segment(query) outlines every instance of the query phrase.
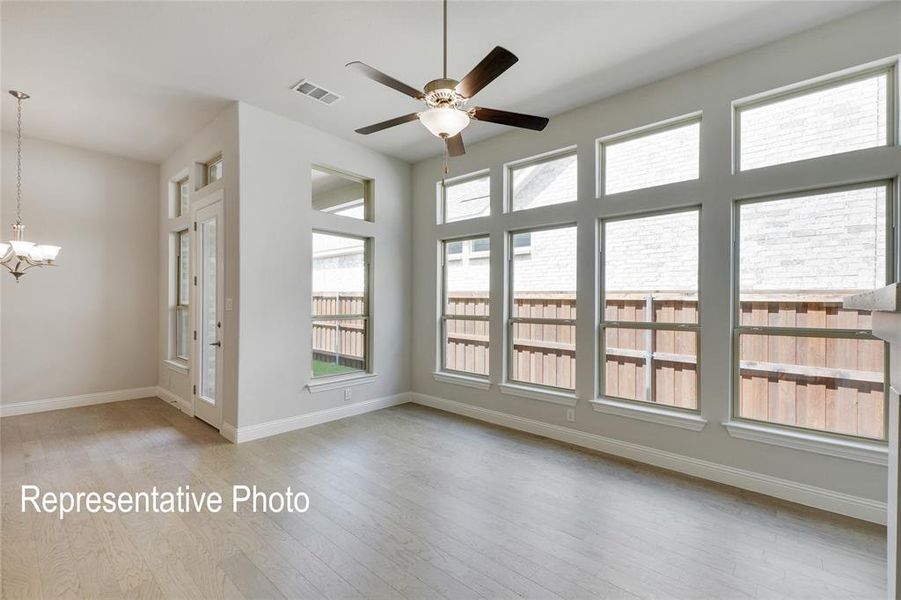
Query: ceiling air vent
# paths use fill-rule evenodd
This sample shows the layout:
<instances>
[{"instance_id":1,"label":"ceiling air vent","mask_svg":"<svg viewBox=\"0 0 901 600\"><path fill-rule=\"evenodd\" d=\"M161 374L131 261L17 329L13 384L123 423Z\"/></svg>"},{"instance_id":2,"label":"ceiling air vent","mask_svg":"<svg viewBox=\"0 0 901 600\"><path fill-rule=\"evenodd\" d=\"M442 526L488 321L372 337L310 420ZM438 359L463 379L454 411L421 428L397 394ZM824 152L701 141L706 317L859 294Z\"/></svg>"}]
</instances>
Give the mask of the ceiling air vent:
<instances>
[{"instance_id":1,"label":"ceiling air vent","mask_svg":"<svg viewBox=\"0 0 901 600\"><path fill-rule=\"evenodd\" d=\"M295 85L292 89L297 92L320 102L329 105L341 99L340 95L329 91L306 79L303 79Z\"/></svg>"}]
</instances>

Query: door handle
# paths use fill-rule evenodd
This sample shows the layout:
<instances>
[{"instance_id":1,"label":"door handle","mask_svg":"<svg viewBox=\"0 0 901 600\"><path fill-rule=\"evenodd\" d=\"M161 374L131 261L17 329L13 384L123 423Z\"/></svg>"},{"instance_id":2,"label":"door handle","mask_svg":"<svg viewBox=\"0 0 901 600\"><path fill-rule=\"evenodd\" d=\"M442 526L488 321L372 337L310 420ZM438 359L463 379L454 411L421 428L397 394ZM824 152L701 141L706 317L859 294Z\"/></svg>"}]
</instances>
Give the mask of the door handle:
<instances>
[{"instance_id":1,"label":"door handle","mask_svg":"<svg viewBox=\"0 0 901 600\"><path fill-rule=\"evenodd\" d=\"M211 346L221 347L221 341L218 341L216 342L208 344Z\"/></svg>"}]
</instances>

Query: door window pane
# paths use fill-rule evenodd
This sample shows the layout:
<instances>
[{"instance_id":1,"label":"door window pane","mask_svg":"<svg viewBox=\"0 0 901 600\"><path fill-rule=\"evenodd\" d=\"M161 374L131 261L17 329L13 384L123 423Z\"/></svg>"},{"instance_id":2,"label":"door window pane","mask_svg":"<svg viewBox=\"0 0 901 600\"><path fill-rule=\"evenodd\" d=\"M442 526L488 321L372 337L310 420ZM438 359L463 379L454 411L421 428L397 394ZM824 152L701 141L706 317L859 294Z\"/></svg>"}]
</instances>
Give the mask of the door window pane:
<instances>
[{"instance_id":1,"label":"door window pane","mask_svg":"<svg viewBox=\"0 0 901 600\"><path fill-rule=\"evenodd\" d=\"M198 276L200 283L201 319L200 325L201 359L200 364L201 398L216 399L217 346L213 345L219 342L217 314L218 291L217 282L218 275L217 266L218 261L217 250L217 220L213 218L200 223L199 231L200 235L201 257L200 272Z\"/></svg>"}]
</instances>

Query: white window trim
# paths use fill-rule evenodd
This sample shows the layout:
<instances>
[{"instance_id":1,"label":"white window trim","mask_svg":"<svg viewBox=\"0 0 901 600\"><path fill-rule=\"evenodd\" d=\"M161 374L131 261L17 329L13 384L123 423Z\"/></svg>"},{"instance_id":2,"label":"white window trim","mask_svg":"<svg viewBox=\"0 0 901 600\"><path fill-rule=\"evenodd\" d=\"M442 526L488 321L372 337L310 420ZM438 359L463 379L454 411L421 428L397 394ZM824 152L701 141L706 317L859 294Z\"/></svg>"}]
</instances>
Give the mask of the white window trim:
<instances>
[{"instance_id":1,"label":"white window trim","mask_svg":"<svg viewBox=\"0 0 901 600\"><path fill-rule=\"evenodd\" d=\"M843 70L741 98L732 102L733 127L732 132L732 174L821 159L875 148L892 147L897 144L896 97L897 81L900 61L896 56ZM887 77L886 112L886 123L887 131L886 144L865 149L844 151L835 154L795 160L749 169L742 169L740 164L741 152L741 111L765 106L789 99L829 89L880 75L885 73Z\"/></svg>"},{"instance_id":2,"label":"white window trim","mask_svg":"<svg viewBox=\"0 0 901 600\"><path fill-rule=\"evenodd\" d=\"M488 390L491 386L490 380L486 378L447 371L433 371L433 379L438 382L464 386L482 390Z\"/></svg>"},{"instance_id":3,"label":"white window trim","mask_svg":"<svg viewBox=\"0 0 901 600\"><path fill-rule=\"evenodd\" d=\"M312 379L305 386L310 393L317 393L350 387L373 383L377 377L377 373L372 373L360 372L346 375L342 375Z\"/></svg>"},{"instance_id":4,"label":"white window trim","mask_svg":"<svg viewBox=\"0 0 901 600\"><path fill-rule=\"evenodd\" d=\"M163 360L163 365L171 370L183 375L188 375L189 371L189 366L188 362L180 359L167 359Z\"/></svg>"},{"instance_id":5,"label":"white window trim","mask_svg":"<svg viewBox=\"0 0 901 600\"><path fill-rule=\"evenodd\" d=\"M560 391L525 384L504 382L499 384L500 391L505 394L515 396L571 407L575 407L578 403L579 398L574 392Z\"/></svg>"},{"instance_id":6,"label":"white window trim","mask_svg":"<svg viewBox=\"0 0 901 600\"><path fill-rule=\"evenodd\" d=\"M698 432L702 431L707 423L707 419L693 411L673 409L659 405L654 405L649 403L645 406L632 401L622 401L610 398L601 397L590 402L593 410L600 413L610 414L622 417L636 419Z\"/></svg>"},{"instance_id":7,"label":"white window trim","mask_svg":"<svg viewBox=\"0 0 901 600\"><path fill-rule=\"evenodd\" d=\"M533 209L564 204L571 204L578 201L578 166L577 146L570 146L556 150L508 163L504 165L504 213L510 213L528 211ZM577 183L575 197L569 200L539 207L530 207L515 209L513 205L514 186L513 179L514 170L538 165L547 162L569 157L570 155L577 158L577 173L576 177Z\"/></svg>"},{"instance_id":8,"label":"white window trim","mask_svg":"<svg viewBox=\"0 0 901 600\"><path fill-rule=\"evenodd\" d=\"M731 437L746 440L773 445L865 463L886 466L888 462L888 449L887 444L874 441L872 442L854 439L846 439L820 433L788 429L773 425L734 420L722 423Z\"/></svg>"},{"instance_id":9,"label":"white window trim","mask_svg":"<svg viewBox=\"0 0 901 600\"><path fill-rule=\"evenodd\" d=\"M596 158L595 163L595 183L596 187L595 194L597 200L609 196L617 196L647 190L659 189L663 187L701 181L703 178L704 168L700 149L698 157L698 177L696 178L630 189L608 194L605 189L606 183L605 171L606 167L606 147L609 146L684 126L697 122L701 127L703 116L702 111L697 111L685 114L598 138L595 143ZM702 131L699 131L700 143L703 144Z\"/></svg>"}]
</instances>

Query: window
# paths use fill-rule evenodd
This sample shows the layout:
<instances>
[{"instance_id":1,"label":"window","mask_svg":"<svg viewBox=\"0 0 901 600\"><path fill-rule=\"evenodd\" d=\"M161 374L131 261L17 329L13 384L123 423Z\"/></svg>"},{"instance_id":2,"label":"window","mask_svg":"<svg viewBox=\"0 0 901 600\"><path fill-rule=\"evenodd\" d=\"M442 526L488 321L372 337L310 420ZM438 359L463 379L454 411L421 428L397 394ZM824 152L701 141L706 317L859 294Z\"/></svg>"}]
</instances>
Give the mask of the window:
<instances>
[{"instance_id":1,"label":"window","mask_svg":"<svg viewBox=\"0 0 901 600\"><path fill-rule=\"evenodd\" d=\"M544 206L570 202L577 200L577 157L574 151L567 151L564 155L558 154L549 158L534 159L508 166L508 176L511 210L515 211Z\"/></svg>"},{"instance_id":2,"label":"window","mask_svg":"<svg viewBox=\"0 0 901 600\"><path fill-rule=\"evenodd\" d=\"M699 209L662 214L602 221L602 292L603 320L601 326L601 373L603 394L608 397L648 402L688 409L698 409L699 277Z\"/></svg>"},{"instance_id":3,"label":"window","mask_svg":"<svg viewBox=\"0 0 901 600\"><path fill-rule=\"evenodd\" d=\"M487 377L489 373L489 298L490 242L488 236L463 240L442 242L443 285L441 317L442 353L441 370L467 373Z\"/></svg>"},{"instance_id":4,"label":"window","mask_svg":"<svg viewBox=\"0 0 901 600\"><path fill-rule=\"evenodd\" d=\"M576 254L577 230L575 225L511 233L511 237L509 330L508 365L508 378L513 381L571 390L575 389L576 362L575 329L576 307ZM515 250L522 247L527 235L530 252L522 253Z\"/></svg>"},{"instance_id":5,"label":"window","mask_svg":"<svg viewBox=\"0 0 901 600\"><path fill-rule=\"evenodd\" d=\"M311 169L312 207L315 210L360 220L371 220L370 212L371 180L360 178L322 167L315 167Z\"/></svg>"},{"instance_id":6,"label":"window","mask_svg":"<svg viewBox=\"0 0 901 600\"><path fill-rule=\"evenodd\" d=\"M176 233L175 286L176 290L175 317L175 343L174 354L175 358L184 361L189 361L189 300L190 282L189 278L190 264L190 239L189 230L184 230Z\"/></svg>"},{"instance_id":7,"label":"window","mask_svg":"<svg viewBox=\"0 0 901 600\"><path fill-rule=\"evenodd\" d=\"M366 239L318 232L313 232L312 299L312 374L313 378L365 371L369 369L369 306L368 291L370 242Z\"/></svg>"},{"instance_id":8,"label":"window","mask_svg":"<svg viewBox=\"0 0 901 600\"><path fill-rule=\"evenodd\" d=\"M737 169L747 170L885 145L889 142L889 92L890 72L884 71L830 83L790 94L780 94L767 99L736 106L736 127L739 148Z\"/></svg>"},{"instance_id":9,"label":"window","mask_svg":"<svg viewBox=\"0 0 901 600\"><path fill-rule=\"evenodd\" d=\"M891 196L889 184L879 183L737 203L736 223L736 283L738 299L735 309L735 411L741 418L866 438L885 439L885 344L872 336L870 312L842 308L843 297L885 285L892 270L888 200Z\"/></svg>"},{"instance_id":10,"label":"window","mask_svg":"<svg viewBox=\"0 0 901 600\"><path fill-rule=\"evenodd\" d=\"M178 217L187 215L189 211L189 185L188 178L186 177L175 183L175 216Z\"/></svg>"},{"instance_id":11,"label":"window","mask_svg":"<svg viewBox=\"0 0 901 600\"><path fill-rule=\"evenodd\" d=\"M204 166L204 170L205 184L208 185L221 179L223 171L223 157L220 155L207 162Z\"/></svg>"},{"instance_id":12,"label":"window","mask_svg":"<svg viewBox=\"0 0 901 600\"><path fill-rule=\"evenodd\" d=\"M442 222L446 223L490 215L490 178L487 172L447 181L444 186L439 182L438 187L442 210Z\"/></svg>"},{"instance_id":13,"label":"window","mask_svg":"<svg viewBox=\"0 0 901 600\"><path fill-rule=\"evenodd\" d=\"M660 126L654 125L639 132L620 135L601 141L601 154L604 190L604 194L612 194L689 180L699 179L700 117L693 117L688 120L682 119L678 122Z\"/></svg>"}]
</instances>

